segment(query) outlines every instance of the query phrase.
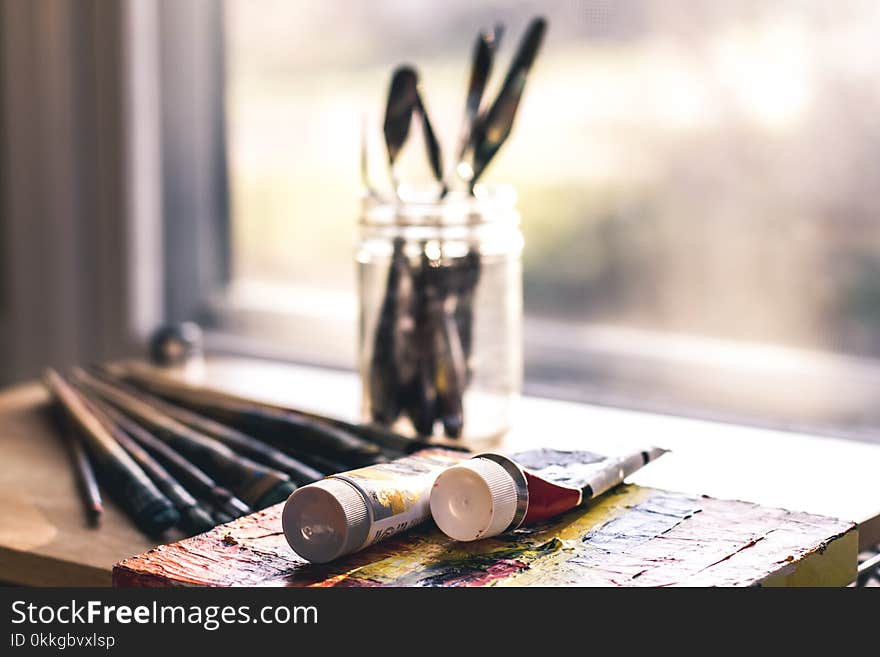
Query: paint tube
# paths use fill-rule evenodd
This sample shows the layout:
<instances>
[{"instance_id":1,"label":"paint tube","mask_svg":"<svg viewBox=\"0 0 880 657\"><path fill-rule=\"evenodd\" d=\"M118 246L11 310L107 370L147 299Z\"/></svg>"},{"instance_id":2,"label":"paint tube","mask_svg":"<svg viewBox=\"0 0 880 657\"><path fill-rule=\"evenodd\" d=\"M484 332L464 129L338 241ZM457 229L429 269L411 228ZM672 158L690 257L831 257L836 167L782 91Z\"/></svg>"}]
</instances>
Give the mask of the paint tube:
<instances>
[{"instance_id":1,"label":"paint tube","mask_svg":"<svg viewBox=\"0 0 880 657\"><path fill-rule=\"evenodd\" d=\"M430 498L431 515L438 526L448 537L462 541L472 541L501 534L519 527L551 518L581 505L623 482L626 477L663 454L667 450L651 447L646 449L610 456L584 451L566 451L542 448L530 450L508 456L494 453L479 454L445 470L435 479Z\"/></svg>"},{"instance_id":2,"label":"paint tube","mask_svg":"<svg viewBox=\"0 0 880 657\"><path fill-rule=\"evenodd\" d=\"M420 524L430 517L429 498L432 484L438 473L467 457L462 452L437 448L429 448L399 459L337 474L298 489L288 499L282 512L282 527L288 542L296 553L311 562L326 563L346 554L354 552Z\"/></svg>"}]
</instances>

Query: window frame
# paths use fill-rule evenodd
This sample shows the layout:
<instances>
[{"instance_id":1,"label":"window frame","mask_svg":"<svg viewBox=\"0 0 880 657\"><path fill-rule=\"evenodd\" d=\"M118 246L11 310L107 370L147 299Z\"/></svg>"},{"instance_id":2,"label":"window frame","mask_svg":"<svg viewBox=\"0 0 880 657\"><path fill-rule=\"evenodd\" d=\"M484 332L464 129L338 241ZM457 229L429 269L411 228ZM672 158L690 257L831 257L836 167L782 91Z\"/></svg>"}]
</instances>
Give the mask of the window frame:
<instances>
[{"instance_id":1,"label":"window frame","mask_svg":"<svg viewBox=\"0 0 880 657\"><path fill-rule=\"evenodd\" d=\"M158 7L159 61L157 73L161 99L161 157L162 205L164 217L165 315L169 322L195 320L211 324L211 300L216 299L231 279L231 245L226 147L225 74L223 3L210 1L174 2L164 0Z\"/></svg>"}]
</instances>

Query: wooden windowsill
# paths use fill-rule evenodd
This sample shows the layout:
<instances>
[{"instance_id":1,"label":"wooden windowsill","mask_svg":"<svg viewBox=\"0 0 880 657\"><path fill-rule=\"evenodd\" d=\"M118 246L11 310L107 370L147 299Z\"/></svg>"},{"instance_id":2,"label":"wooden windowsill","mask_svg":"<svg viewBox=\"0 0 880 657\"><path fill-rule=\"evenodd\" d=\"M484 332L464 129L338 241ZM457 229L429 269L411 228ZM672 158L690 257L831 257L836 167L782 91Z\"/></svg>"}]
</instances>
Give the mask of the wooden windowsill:
<instances>
[{"instance_id":1,"label":"wooden windowsill","mask_svg":"<svg viewBox=\"0 0 880 657\"><path fill-rule=\"evenodd\" d=\"M746 501L836 517L858 522L862 547L880 542L880 501L875 484L880 468L880 445L544 399L526 396L517 406L513 430L499 446L513 448L544 445L591 448L610 443L654 444L673 450L632 477L634 483L677 491ZM0 582L39 585L108 585L112 564L153 546L110 501L100 529L87 527L63 446L52 430L44 411L47 397L41 386L33 382L0 392L0 492L6 507L0 519ZM359 383L354 373L247 359L210 357L201 371L186 374L213 386L306 409L352 419L358 417Z\"/></svg>"}]
</instances>

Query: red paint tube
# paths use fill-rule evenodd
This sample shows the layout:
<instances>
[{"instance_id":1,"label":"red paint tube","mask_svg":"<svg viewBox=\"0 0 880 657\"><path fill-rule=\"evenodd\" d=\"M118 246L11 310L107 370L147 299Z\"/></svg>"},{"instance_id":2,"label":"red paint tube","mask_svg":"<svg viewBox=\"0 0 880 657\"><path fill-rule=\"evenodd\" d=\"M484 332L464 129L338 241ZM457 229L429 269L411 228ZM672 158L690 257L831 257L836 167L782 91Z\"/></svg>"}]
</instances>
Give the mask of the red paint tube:
<instances>
[{"instance_id":1,"label":"red paint tube","mask_svg":"<svg viewBox=\"0 0 880 657\"><path fill-rule=\"evenodd\" d=\"M444 470L436 479L431 492L430 507L434 521L445 534L456 540L471 541L496 535L559 515L583 504L623 482L626 477L663 454L666 450L651 447L644 449L611 456L584 451L566 451L550 449L535 449L508 456L494 453L484 453Z\"/></svg>"}]
</instances>

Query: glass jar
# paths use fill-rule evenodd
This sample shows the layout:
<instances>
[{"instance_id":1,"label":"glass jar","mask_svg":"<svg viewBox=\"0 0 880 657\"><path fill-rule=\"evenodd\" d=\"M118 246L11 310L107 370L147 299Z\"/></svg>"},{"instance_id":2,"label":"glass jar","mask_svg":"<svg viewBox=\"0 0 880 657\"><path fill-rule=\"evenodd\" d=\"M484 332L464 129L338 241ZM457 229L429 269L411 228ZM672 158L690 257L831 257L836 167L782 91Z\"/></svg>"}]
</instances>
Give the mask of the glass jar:
<instances>
[{"instance_id":1,"label":"glass jar","mask_svg":"<svg viewBox=\"0 0 880 657\"><path fill-rule=\"evenodd\" d=\"M512 406L522 386L522 288L521 255L523 240L512 187L487 188L478 186L473 195L449 194L441 201L426 195L409 194L390 202L370 197L364 200L356 252L360 299L359 363L362 380L362 410L365 421L381 423L403 434L451 438L471 442L496 438L509 428Z\"/></svg>"}]
</instances>

